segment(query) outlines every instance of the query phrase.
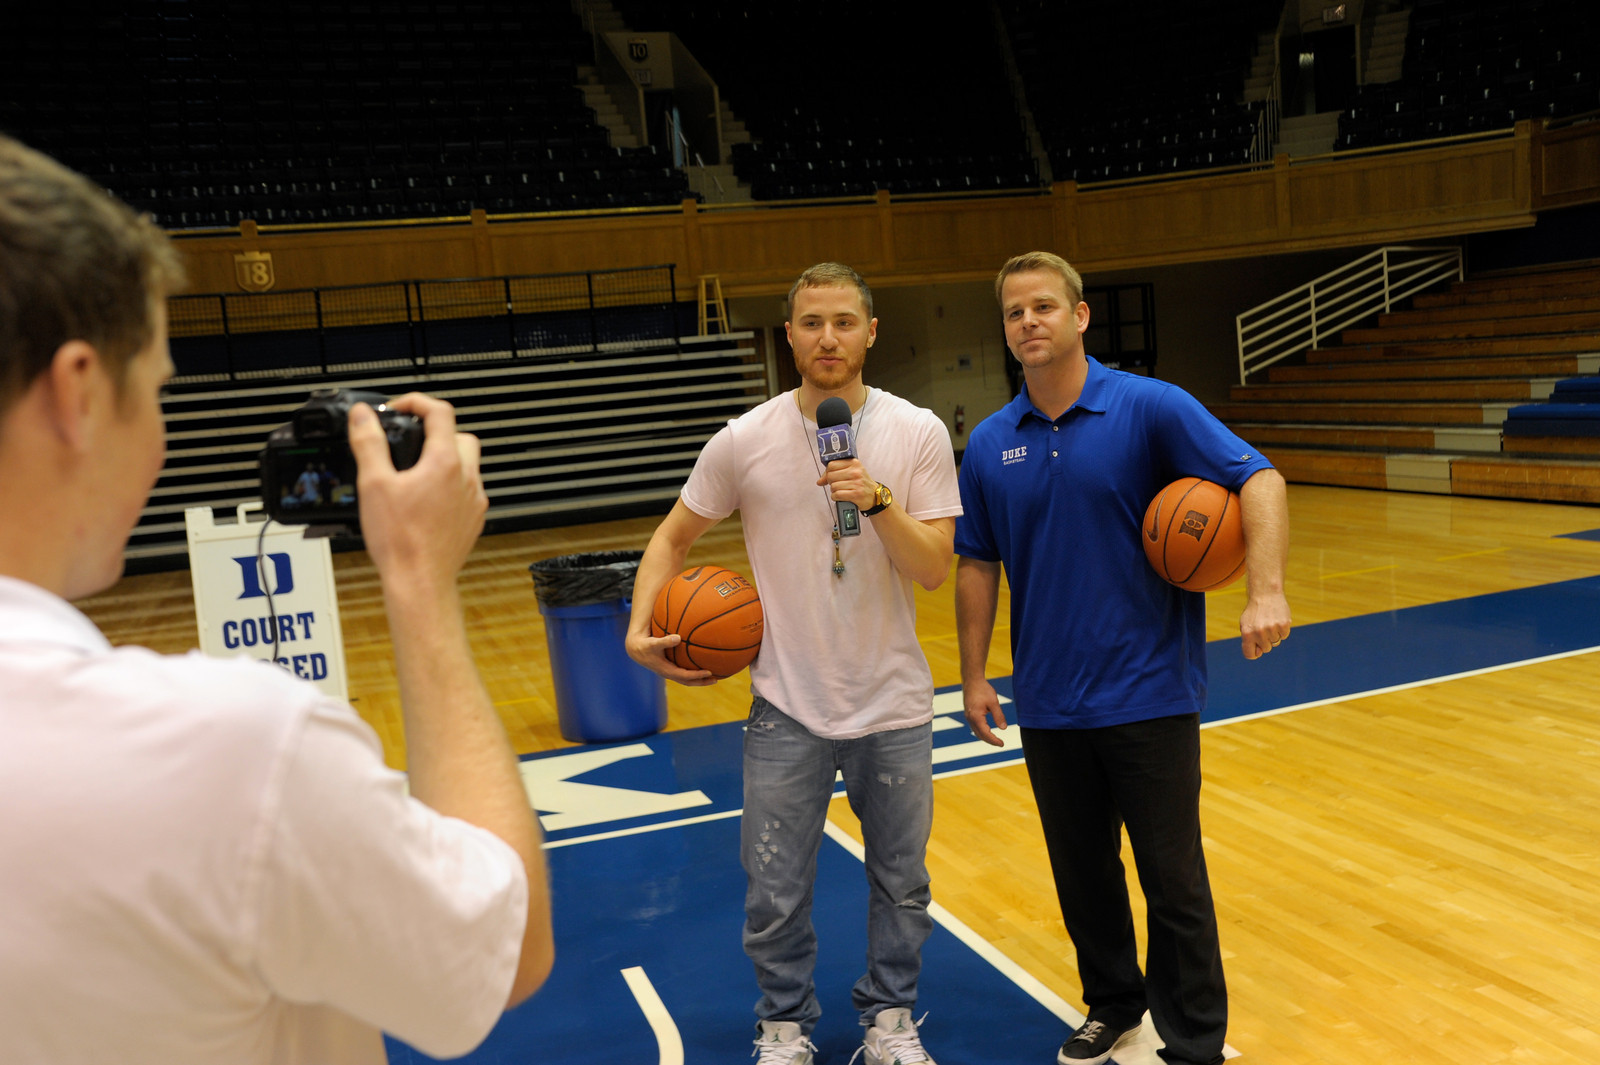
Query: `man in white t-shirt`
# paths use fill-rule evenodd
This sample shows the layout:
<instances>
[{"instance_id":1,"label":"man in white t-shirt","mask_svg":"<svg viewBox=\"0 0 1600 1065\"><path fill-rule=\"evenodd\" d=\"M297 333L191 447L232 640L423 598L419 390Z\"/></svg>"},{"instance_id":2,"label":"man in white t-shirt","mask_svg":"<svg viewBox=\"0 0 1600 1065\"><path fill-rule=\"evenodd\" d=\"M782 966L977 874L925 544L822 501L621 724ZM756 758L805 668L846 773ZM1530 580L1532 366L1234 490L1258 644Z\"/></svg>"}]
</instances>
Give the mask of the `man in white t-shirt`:
<instances>
[{"instance_id":1,"label":"man in white t-shirt","mask_svg":"<svg viewBox=\"0 0 1600 1065\"><path fill-rule=\"evenodd\" d=\"M868 967L851 994L862 1021L867 1065L929 1063L913 1019L922 945L931 929L925 852L932 816L931 750L932 678L915 633L914 584L933 590L949 575L959 497L949 435L934 414L862 382L865 354L877 337L870 290L853 269L830 262L805 270L790 292L787 330L802 384L730 422L707 443L676 505L658 528L640 562L627 644L633 659L685 685L713 683L709 672L678 669L665 656L679 636L651 637L648 623L656 593L684 567L689 549L700 536L737 508L765 618L763 644L751 668L753 702L745 739L741 860L748 876L744 938L762 996L756 1007L761 1065L810 1065L815 1048L808 1039L821 1011L812 985L817 943L809 915L818 850L837 771L863 828L869 896ZM844 400L851 409L856 459L823 462L817 439L816 407L830 396ZM835 501L856 503L862 517L859 536L840 535Z\"/></svg>"},{"instance_id":2,"label":"man in white t-shirt","mask_svg":"<svg viewBox=\"0 0 1600 1065\"><path fill-rule=\"evenodd\" d=\"M456 433L450 405L414 393L392 404L423 419L426 443L416 467L397 474L373 410L360 404L349 417L366 541L384 588L408 743L409 781L384 766L375 733L350 709L268 663L115 648L67 601L103 590L121 575L125 542L165 461L161 385L171 374L164 299L182 280L176 253L158 228L52 161L0 136L0 525L0 829L0 1055L8 1065L116 1062L120 1065L322 1065L384 1062L384 1029L433 1056L458 1056L480 1043L502 1013L541 985L554 959L541 840L512 751L471 659L455 579L481 528L486 507L475 438Z\"/></svg>"}]
</instances>

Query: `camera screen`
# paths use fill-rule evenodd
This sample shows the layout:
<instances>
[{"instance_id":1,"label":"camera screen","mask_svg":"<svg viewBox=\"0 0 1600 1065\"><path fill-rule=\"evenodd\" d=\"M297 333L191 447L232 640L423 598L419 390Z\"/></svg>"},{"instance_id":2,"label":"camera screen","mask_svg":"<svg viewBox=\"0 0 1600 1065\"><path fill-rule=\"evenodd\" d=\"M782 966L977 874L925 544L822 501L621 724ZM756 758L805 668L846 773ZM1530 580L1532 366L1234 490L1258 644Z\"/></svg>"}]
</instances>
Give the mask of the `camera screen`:
<instances>
[{"instance_id":1,"label":"camera screen","mask_svg":"<svg viewBox=\"0 0 1600 1065\"><path fill-rule=\"evenodd\" d=\"M355 461L347 445L332 444L324 446L292 446L270 451L270 460L274 465L277 510L290 522L300 515L300 520L353 520L357 509Z\"/></svg>"}]
</instances>

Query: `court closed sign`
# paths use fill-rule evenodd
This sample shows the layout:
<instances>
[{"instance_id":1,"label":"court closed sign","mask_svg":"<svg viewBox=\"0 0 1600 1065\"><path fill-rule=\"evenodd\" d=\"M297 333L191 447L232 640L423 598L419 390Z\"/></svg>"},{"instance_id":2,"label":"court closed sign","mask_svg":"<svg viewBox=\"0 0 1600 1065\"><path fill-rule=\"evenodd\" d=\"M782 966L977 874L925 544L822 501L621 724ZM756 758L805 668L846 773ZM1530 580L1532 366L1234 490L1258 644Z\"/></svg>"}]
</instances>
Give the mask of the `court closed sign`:
<instances>
[{"instance_id":1,"label":"court closed sign","mask_svg":"<svg viewBox=\"0 0 1600 1065\"><path fill-rule=\"evenodd\" d=\"M242 655L276 663L289 672L315 684L328 695L348 702L348 687L330 549L326 539L305 539L303 526L274 525L261 537L262 523L248 519L260 506L259 502L238 506L234 521L218 525L211 507L189 507L185 513L200 649L215 658Z\"/></svg>"}]
</instances>

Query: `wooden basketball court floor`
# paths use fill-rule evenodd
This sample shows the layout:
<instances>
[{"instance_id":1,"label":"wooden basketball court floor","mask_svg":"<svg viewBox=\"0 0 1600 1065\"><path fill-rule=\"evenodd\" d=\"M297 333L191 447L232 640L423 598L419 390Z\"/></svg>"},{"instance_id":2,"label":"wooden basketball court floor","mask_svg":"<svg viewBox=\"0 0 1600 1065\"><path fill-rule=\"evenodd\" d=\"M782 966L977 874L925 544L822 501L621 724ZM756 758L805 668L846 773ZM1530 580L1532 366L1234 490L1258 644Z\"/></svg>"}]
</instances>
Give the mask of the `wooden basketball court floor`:
<instances>
[{"instance_id":1,"label":"wooden basketball court floor","mask_svg":"<svg viewBox=\"0 0 1600 1065\"><path fill-rule=\"evenodd\" d=\"M1297 633L1270 658L1272 675L1233 660L1243 585L1208 596L1214 686L1268 676L1257 696L1271 711L1210 723L1203 735L1203 821L1230 987L1230 1042L1245 1062L1586 1063L1600 1062L1600 639L1588 636L1600 605L1600 509L1297 485L1290 488L1292 543L1287 586ZM935 900L1055 994L1081 1009L1072 948L1062 929L1024 768L1014 764L939 779L930 860ZM461 578L480 667L519 753L561 749L541 623L526 566L532 560L582 551L643 548L656 521L648 518L485 537ZM353 704L380 734L390 764L403 768L405 753L376 576L361 552L334 556ZM178 653L198 646L187 572L135 576L79 605L113 640ZM749 691L743 674L708 689L669 688L670 731L742 721ZM939 686L959 683L951 585L918 596L920 636ZM735 515L701 540L689 559L749 572ZM1010 675L1003 600L990 675ZM830 813L841 834L858 831L843 800ZM1332 695L1299 699L1322 683Z\"/></svg>"}]
</instances>

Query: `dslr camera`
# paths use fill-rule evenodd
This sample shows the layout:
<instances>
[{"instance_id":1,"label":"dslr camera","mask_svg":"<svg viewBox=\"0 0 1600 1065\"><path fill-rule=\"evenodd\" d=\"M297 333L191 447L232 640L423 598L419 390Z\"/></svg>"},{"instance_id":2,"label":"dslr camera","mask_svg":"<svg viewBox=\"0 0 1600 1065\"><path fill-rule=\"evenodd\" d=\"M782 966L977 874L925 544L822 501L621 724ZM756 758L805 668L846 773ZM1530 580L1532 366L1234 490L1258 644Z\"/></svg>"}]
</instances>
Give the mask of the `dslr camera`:
<instances>
[{"instance_id":1,"label":"dslr camera","mask_svg":"<svg viewBox=\"0 0 1600 1065\"><path fill-rule=\"evenodd\" d=\"M263 505L270 518L281 523L329 526L352 532L359 530L356 463L348 441L348 414L353 405L362 401L372 406L387 437L395 469L410 469L420 456L424 437L422 422L417 416L387 409L387 396L374 392L339 389L314 390L308 401L293 413L291 422L272 431L259 457Z\"/></svg>"}]
</instances>

